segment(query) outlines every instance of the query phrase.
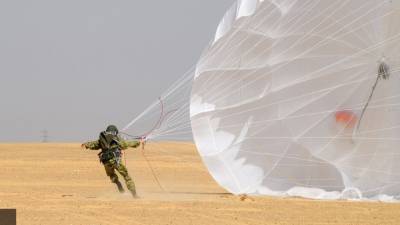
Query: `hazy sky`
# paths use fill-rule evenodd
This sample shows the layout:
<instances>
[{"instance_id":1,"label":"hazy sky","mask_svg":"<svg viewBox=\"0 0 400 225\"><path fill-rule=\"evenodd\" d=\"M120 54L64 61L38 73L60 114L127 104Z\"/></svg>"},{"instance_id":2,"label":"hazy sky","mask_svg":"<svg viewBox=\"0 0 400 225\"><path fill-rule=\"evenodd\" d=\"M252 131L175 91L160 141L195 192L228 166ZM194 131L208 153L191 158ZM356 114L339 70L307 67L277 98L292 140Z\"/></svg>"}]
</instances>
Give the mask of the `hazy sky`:
<instances>
[{"instance_id":1,"label":"hazy sky","mask_svg":"<svg viewBox=\"0 0 400 225\"><path fill-rule=\"evenodd\" d=\"M235 0L172 0L164 1L106 0L0 0L0 100L1 104L0 131L0 141L12 142L23 141L41 141L41 130L48 130L51 141L82 141L86 139L96 137L106 124L113 123L122 126L127 123L153 101L191 66L195 64L205 46L212 38L220 19Z\"/></svg>"}]
</instances>

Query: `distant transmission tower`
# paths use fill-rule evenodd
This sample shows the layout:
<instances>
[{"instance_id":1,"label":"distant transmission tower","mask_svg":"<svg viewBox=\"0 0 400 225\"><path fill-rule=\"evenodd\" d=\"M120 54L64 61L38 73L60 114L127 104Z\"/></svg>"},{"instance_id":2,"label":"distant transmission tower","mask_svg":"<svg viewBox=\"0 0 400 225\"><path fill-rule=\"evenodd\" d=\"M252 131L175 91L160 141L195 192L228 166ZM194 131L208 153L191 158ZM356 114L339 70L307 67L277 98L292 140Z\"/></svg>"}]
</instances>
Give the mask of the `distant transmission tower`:
<instances>
[{"instance_id":1,"label":"distant transmission tower","mask_svg":"<svg viewBox=\"0 0 400 225\"><path fill-rule=\"evenodd\" d=\"M48 136L48 131L47 130L43 130L42 133L42 137L41 135L42 139L42 143L47 143L48 142L49 134Z\"/></svg>"}]
</instances>

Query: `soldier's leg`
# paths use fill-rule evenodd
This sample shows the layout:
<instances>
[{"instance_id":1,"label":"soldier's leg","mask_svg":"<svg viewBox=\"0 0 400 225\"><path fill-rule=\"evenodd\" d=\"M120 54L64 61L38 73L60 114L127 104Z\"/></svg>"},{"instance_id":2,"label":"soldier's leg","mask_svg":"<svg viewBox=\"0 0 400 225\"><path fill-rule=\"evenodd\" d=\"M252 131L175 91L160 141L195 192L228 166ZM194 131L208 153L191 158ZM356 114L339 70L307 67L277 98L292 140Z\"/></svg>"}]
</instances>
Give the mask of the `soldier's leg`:
<instances>
[{"instance_id":1,"label":"soldier's leg","mask_svg":"<svg viewBox=\"0 0 400 225\"><path fill-rule=\"evenodd\" d=\"M109 176L111 181L111 182L116 184L118 189L120 193L123 193L124 191L124 189L121 183L118 178L117 174L115 172L114 166L111 164L106 163L104 166L107 176Z\"/></svg>"},{"instance_id":2,"label":"soldier's leg","mask_svg":"<svg viewBox=\"0 0 400 225\"><path fill-rule=\"evenodd\" d=\"M130 191L135 198L136 196L136 191L135 184L131 177L130 177L126 168L122 163L119 163L115 169L119 172L124 179L125 179L128 190L130 190Z\"/></svg>"}]
</instances>

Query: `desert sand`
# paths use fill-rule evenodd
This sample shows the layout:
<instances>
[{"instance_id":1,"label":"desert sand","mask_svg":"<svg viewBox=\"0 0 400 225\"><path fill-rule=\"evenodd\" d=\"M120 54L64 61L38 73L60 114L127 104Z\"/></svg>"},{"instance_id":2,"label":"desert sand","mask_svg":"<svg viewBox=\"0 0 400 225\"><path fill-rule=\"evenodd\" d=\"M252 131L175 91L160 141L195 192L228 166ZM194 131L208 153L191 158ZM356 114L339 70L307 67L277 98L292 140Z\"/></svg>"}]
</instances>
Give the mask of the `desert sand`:
<instances>
[{"instance_id":1,"label":"desert sand","mask_svg":"<svg viewBox=\"0 0 400 225\"><path fill-rule=\"evenodd\" d=\"M98 161L96 151L82 150L79 144L0 144L0 163L1 167L0 178L0 208L17 208L17 224L22 225L127 225L131 224L144 225L188 225L192 224L205 225L265 224L286 225L302 224L307 225L330 225L334 224L355 225L400 225L400 204L372 202L320 201L296 198L244 197L231 195L217 185L209 175L193 145L189 143L150 143L146 147L144 156L141 150L129 149L125 155L127 165L131 175L135 180L140 199L134 199L128 194L119 194L114 186L105 175L104 169Z\"/></svg>"}]
</instances>

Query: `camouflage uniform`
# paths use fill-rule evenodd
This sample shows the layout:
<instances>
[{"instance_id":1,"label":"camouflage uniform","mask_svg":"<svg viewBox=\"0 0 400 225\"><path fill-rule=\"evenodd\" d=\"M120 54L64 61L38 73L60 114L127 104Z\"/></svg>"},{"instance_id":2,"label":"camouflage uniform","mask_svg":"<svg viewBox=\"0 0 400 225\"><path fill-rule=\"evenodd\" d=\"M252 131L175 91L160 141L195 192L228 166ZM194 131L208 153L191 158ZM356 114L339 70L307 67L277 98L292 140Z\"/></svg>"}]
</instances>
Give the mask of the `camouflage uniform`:
<instances>
[{"instance_id":1,"label":"camouflage uniform","mask_svg":"<svg viewBox=\"0 0 400 225\"><path fill-rule=\"evenodd\" d=\"M134 182L129 175L127 170L121 159L120 155L115 155L114 153L114 157L104 162L103 163L106 173L110 178L113 183L117 184L119 190L123 193L123 189L121 183L119 182L117 174L116 175L115 170L119 172L119 173L124 179L126 183L128 190L133 194L131 195L136 196L136 191ZM135 141L126 141L118 136L118 145L112 146L111 145L111 149L115 149L124 150L130 147L135 148L139 146L141 142ZM87 142L82 145L86 148L93 150L97 150L101 149L100 145L99 140ZM103 148L100 154L104 152Z\"/></svg>"}]
</instances>

